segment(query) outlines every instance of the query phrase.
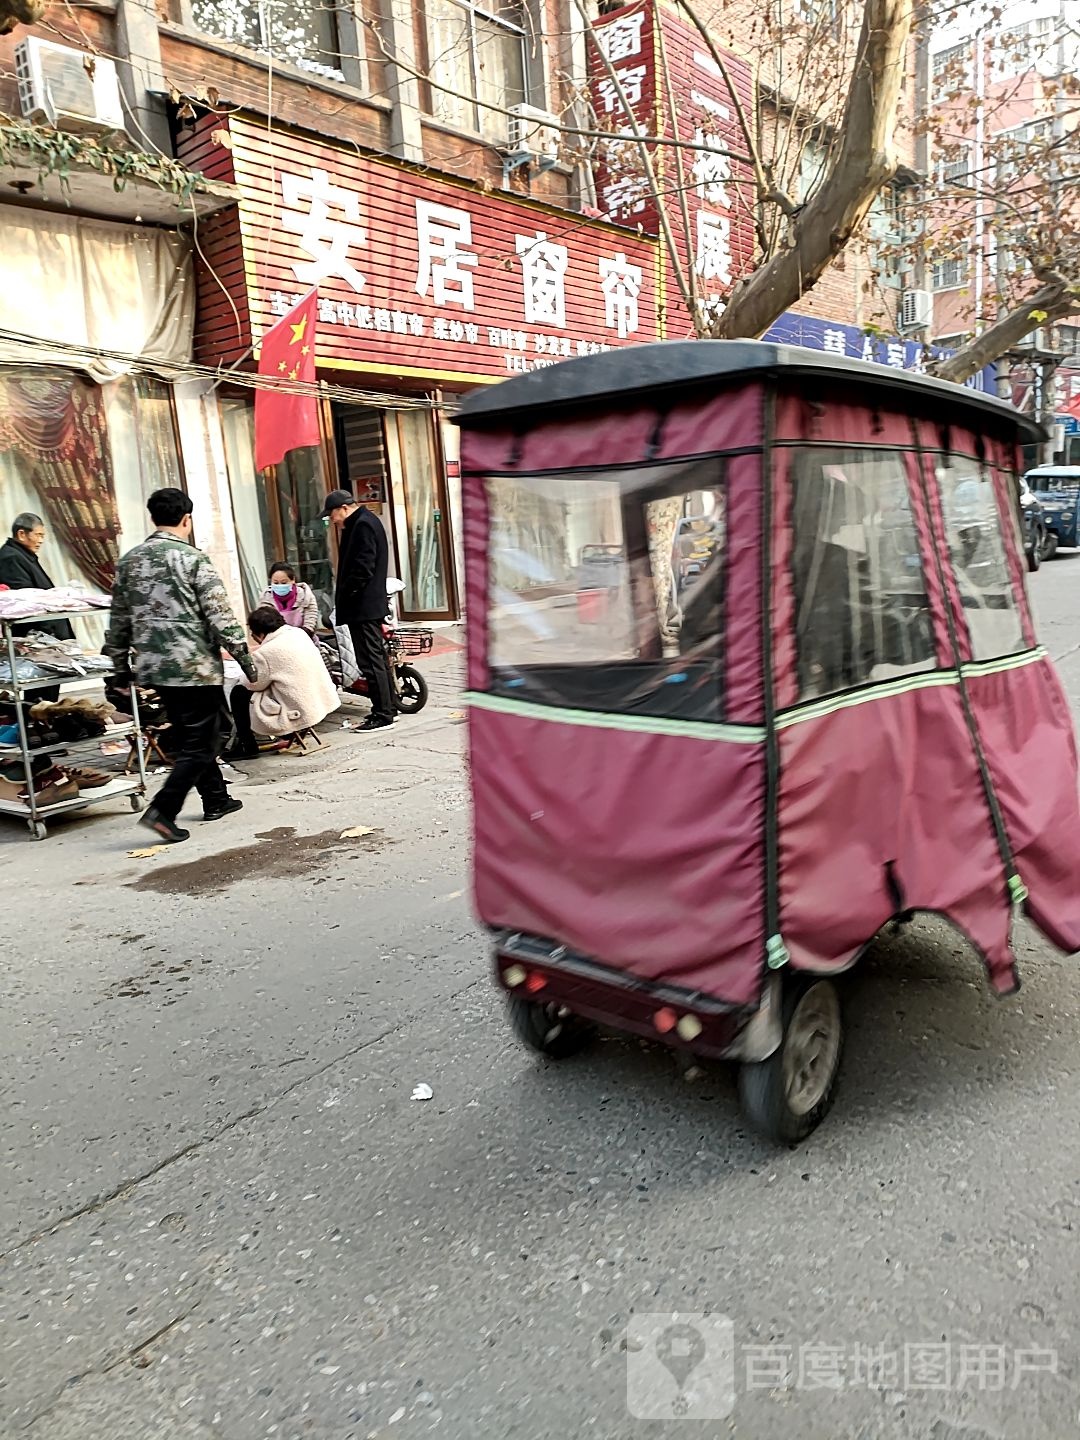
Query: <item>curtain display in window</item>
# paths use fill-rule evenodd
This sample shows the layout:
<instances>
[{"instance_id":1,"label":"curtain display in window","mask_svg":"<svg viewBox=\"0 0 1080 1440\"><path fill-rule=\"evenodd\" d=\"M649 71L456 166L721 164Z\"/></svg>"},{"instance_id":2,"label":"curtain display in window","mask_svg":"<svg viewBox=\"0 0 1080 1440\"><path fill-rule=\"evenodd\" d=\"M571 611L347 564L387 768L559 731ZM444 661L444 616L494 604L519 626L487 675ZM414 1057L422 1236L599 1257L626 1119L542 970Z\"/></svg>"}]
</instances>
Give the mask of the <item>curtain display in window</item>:
<instances>
[{"instance_id":1,"label":"curtain display in window","mask_svg":"<svg viewBox=\"0 0 1080 1440\"><path fill-rule=\"evenodd\" d=\"M720 460L569 476L497 477L488 482L490 513L490 631L493 690L541 703L673 717L716 720L722 717L723 600L726 551L725 501Z\"/></svg>"},{"instance_id":2,"label":"curtain display in window","mask_svg":"<svg viewBox=\"0 0 1080 1440\"><path fill-rule=\"evenodd\" d=\"M793 574L796 604L796 634L800 699L806 700L935 666L933 635L917 537L911 511L902 453L809 448L795 452L792 461Z\"/></svg>"},{"instance_id":3,"label":"curtain display in window","mask_svg":"<svg viewBox=\"0 0 1080 1440\"><path fill-rule=\"evenodd\" d=\"M67 372L0 376L0 454L26 478L38 496L41 509L65 549L96 589L110 591L119 554L119 525L111 456L107 445L105 409L100 387Z\"/></svg>"},{"instance_id":4,"label":"curtain display in window","mask_svg":"<svg viewBox=\"0 0 1080 1440\"><path fill-rule=\"evenodd\" d=\"M1025 647L1021 620L1007 563L1001 520L991 473L975 461L955 456L936 470L953 570L959 588L974 660L986 660L1015 653Z\"/></svg>"}]
</instances>

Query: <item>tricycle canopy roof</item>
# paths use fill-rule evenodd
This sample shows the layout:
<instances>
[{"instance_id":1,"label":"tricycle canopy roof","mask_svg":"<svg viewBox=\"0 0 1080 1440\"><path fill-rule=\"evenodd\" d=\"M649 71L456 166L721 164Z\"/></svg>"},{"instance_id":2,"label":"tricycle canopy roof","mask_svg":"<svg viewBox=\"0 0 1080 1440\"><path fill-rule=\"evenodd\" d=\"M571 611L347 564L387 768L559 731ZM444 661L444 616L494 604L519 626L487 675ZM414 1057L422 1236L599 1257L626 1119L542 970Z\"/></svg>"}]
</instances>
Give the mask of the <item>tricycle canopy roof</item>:
<instances>
[{"instance_id":1,"label":"tricycle canopy roof","mask_svg":"<svg viewBox=\"0 0 1080 1440\"><path fill-rule=\"evenodd\" d=\"M952 422L978 428L990 418L1004 422L1033 440L1044 437L1039 424L1006 402L978 391L920 374L804 348L752 340L678 340L633 346L543 367L492 386L475 389L465 399L455 421L464 428L479 428L543 409L546 419L603 401L623 403L656 398L668 391L685 397L687 391L737 387L749 381L765 378L795 383L804 378L839 381L845 399L865 388L867 404L882 392L922 413L943 414Z\"/></svg>"}]
</instances>

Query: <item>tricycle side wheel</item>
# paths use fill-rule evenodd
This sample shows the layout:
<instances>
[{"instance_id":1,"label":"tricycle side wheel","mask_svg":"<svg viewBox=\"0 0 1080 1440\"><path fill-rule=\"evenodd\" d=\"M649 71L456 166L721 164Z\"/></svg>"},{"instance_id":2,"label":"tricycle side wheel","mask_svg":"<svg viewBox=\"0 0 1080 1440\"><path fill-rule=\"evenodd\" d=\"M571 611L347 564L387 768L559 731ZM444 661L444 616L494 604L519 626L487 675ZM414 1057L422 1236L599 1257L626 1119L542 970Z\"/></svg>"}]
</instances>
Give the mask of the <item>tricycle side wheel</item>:
<instances>
[{"instance_id":1,"label":"tricycle side wheel","mask_svg":"<svg viewBox=\"0 0 1080 1440\"><path fill-rule=\"evenodd\" d=\"M1048 530L1044 540L1041 558L1043 562L1051 559L1055 556L1059 546L1059 540L1057 535L1054 531Z\"/></svg>"},{"instance_id":2,"label":"tricycle side wheel","mask_svg":"<svg viewBox=\"0 0 1080 1440\"><path fill-rule=\"evenodd\" d=\"M538 1003L513 994L506 997L507 1011L512 1030L527 1047L550 1058L557 1059L567 1058L584 1048L594 1034L594 1027L588 1022L553 1004Z\"/></svg>"},{"instance_id":3,"label":"tricycle side wheel","mask_svg":"<svg viewBox=\"0 0 1080 1440\"><path fill-rule=\"evenodd\" d=\"M838 991L830 979L786 975L783 1002L783 1038L777 1050L764 1061L742 1064L739 1073L739 1091L744 1115L757 1131L774 1143L793 1145L806 1138L827 1114L833 1100L843 1041L843 1025Z\"/></svg>"}]
</instances>

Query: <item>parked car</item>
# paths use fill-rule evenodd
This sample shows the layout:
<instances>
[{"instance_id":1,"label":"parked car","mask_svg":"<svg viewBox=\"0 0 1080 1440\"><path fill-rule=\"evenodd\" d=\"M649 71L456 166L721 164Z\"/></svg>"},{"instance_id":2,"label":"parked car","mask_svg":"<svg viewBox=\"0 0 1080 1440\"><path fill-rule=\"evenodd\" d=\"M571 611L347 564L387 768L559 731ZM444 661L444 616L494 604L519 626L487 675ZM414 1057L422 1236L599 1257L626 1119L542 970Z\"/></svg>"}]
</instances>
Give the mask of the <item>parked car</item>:
<instances>
[{"instance_id":1,"label":"parked car","mask_svg":"<svg viewBox=\"0 0 1080 1440\"><path fill-rule=\"evenodd\" d=\"M1019 483L1020 489L1020 501L1023 523L1024 547L1029 571L1037 571L1043 559L1052 556L1057 547L1057 541L1048 528L1043 505L1023 478Z\"/></svg>"},{"instance_id":2,"label":"parked car","mask_svg":"<svg viewBox=\"0 0 1080 1440\"><path fill-rule=\"evenodd\" d=\"M1080 544L1080 527L1078 523L1080 508L1080 466L1048 465L1029 470L1024 477L1024 481L1042 506L1049 538L1042 559L1050 558L1059 546L1076 547Z\"/></svg>"}]
</instances>

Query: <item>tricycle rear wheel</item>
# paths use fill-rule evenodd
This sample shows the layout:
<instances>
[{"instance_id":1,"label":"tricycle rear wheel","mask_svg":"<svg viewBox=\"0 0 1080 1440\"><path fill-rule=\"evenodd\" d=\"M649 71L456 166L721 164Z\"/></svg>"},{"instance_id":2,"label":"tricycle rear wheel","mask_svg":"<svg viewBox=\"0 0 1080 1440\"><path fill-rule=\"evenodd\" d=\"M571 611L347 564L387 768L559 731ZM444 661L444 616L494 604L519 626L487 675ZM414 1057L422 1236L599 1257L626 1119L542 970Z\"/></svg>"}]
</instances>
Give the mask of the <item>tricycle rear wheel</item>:
<instances>
[{"instance_id":1,"label":"tricycle rear wheel","mask_svg":"<svg viewBox=\"0 0 1080 1440\"><path fill-rule=\"evenodd\" d=\"M528 1000L518 995L511 994L506 997L507 1011L512 1030L529 1049L553 1059L566 1058L584 1048L595 1032L592 1024L568 1012L563 1007Z\"/></svg>"},{"instance_id":2,"label":"tricycle rear wheel","mask_svg":"<svg viewBox=\"0 0 1080 1440\"><path fill-rule=\"evenodd\" d=\"M739 1073L740 1099L745 1117L761 1135L777 1144L795 1145L812 1133L831 1107L843 1044L842 1016L837 988L830 979L787 974L783 1002L783 1037L778 1049L764 1061L742 1064Z\"/></svg>"}]
</instances>

